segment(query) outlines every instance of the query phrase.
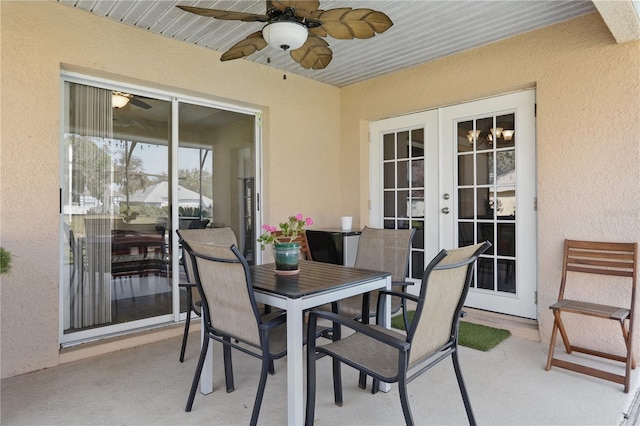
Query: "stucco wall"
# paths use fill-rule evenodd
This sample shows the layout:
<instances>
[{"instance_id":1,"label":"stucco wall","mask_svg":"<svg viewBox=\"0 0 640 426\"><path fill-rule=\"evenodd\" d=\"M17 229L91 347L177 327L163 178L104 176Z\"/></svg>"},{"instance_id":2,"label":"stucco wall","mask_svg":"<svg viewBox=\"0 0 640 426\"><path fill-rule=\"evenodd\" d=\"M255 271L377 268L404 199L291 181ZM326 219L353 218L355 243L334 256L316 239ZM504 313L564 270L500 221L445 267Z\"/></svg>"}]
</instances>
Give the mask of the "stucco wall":
<instances>
[{"instance_id":1,"label":"stucco wall","mask_svg":"<svg viewBox=\"0 0 640 426\"><path fill-rule=\"evenodd\" d=\"M313 217L320 226L338 226L340 213L338 201L341 188L338 174L326 173L339 163L339 89L291 74L283 81L281 70L240 60L221 64L217 52L176 41L125 25L52 1L1 1L0 5L1 69L1 137L0 244L14 254L13 272L2 277L0 288L1 316L1 375L5 377L56 365L60 359L58 338L59 194L60 71L65 69L150 87L167 88L178 93L191 94L263 110L264 219L269 224L299 211ZM285 191L274 191L270 188L289 188Z\"/></svg>"},{"instance_id":2,"label":"stucco wall","mask_svg":"<svg viewBox=\"0 0 640 426\"><path fill-rule=\"evenodd\" d=\"M221 64L217 53L152 34L50 1L35 2L1 1L0 6L1 75L0 88L0 244L14 252L14 271L3 278L0 286L2 378L55 365L61 361L58 346L58 199L60 94L59 77L62 68L101 77L251 106L263 110L263 204L266 223L278 221L289 214L300 212L313 217L318 226L338 226L340 214L354 214L354 226L366 224L368 213L368 121L495 95L526 87L536 87L538 100L537 139L538 159L539 281L540 325L543 339L548 339L551 324L547 306L555 299L560 273L561 242L564 237L640 241L640 126L640 43L616 45L597 13L391 75L339 89L290 74L284 82L280 70L239 60ZM293 193L280 190L290 187L291 178L298 182Z\"/></svg>"},{"instance_id":3,"label":"stucco wall","mask_svg":"<svg viewBox=\"0 0 640 426\"><path fill-rule=\"evenodd\" d=\"M538 278L539 323L542 341L549 341L553 318L547 306L556 301L561 271L562 246L564 238L640 242L640 42L617 44L597 13L582 17L403 71L343 88L341 137L343 141L341 175L355 175L358 179L345 179L349 186L343 191L343 209L360 211L360 217L368 217L368 147L366 124L371 121L497 95L523 88L536 87L537 98ZM585 321L575 325L577 341L593 340L592 321ZM599 291L604 303L616 303L615 291ZM618 324L608 324L618 343L607 342L621 349ZM351 159L359 155L358 166ZM359 199L350 195L360 193Z\"/></svg>"}]
</instances>

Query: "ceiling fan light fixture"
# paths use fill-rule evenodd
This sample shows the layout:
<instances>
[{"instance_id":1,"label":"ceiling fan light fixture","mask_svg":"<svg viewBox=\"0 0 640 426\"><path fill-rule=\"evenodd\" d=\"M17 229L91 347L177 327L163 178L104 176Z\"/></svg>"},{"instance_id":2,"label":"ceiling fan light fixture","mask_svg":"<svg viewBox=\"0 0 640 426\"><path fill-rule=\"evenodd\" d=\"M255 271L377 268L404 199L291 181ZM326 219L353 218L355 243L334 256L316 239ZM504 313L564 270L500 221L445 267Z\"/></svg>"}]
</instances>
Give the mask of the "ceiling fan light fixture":
<instances>
[{"instance_id":1,"label":"ceiling fan light fixture","mask_svg":"<svg viewBox=\"0 0 640 426\"><path fill-rule=\"evenodd\" d=\"M113 93L112 96L112 107L117 108L121 108L128 104L129 100L130 100L129 97L123 95L118 93Z\"/></svg>"},{"instance_id":2,"label":"ceiling fan light fixture","mask_svg":"<svg viewBox=\"0 0 640 426\"><path fill-rule=\"evenodd\" d=\"M271 46L285 50L294 50L299 48L306 42L308 34L307 28L303 25L299 23L291 21L279 21L267 24L262 31L263 39Z\"/></svg>"}]
</instances>

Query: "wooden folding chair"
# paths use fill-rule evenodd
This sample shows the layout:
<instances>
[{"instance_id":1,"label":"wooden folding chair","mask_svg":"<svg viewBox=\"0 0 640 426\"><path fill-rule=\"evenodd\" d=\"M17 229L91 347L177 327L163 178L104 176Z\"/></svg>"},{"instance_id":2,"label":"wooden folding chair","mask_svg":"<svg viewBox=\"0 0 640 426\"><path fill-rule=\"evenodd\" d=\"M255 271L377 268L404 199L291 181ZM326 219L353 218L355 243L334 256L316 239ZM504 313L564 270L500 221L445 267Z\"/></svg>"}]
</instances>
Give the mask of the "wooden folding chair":
<instances>
[{"instance_id":1,"label":"wooden folding chair","mask_svg":"<svg viewBox=\"0 0 640 426\"><path fill-rule=\"evenodd\" d=\"M637 243L614 243L565 240L563 266L558 302L550 306L555 317L546 367L547 372L553 366L567 369L624 385L624 392L628 393L630 386L630 374L636 363L633 354L633 345L635 298L637 279ZM626 348L625 356L572 345L569 341L568 334L562 321L562 312L616 321L620 323L623 338ZM580 284L580 277L573 273L594 274L629 278L631 287L629 307L612 306L565 298L565 290L569 281L572 288ZM576 363L554 358L554 350L558 331L559 331L567 353L578 352L625 363L625 374L621 375ZM607 279L603 277L602 284L607 284Z\"/></svg>"}]
</instances>

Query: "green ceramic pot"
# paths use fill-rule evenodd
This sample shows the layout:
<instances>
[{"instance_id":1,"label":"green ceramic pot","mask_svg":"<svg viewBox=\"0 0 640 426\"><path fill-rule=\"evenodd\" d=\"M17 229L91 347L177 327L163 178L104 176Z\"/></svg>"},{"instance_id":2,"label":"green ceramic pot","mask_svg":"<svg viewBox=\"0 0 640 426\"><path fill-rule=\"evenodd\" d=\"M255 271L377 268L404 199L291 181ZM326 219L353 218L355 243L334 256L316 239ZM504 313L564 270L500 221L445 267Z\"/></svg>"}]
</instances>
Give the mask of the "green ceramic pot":
<instances>
[{"instance_id":1,"label":"green ceramic pot","mask_svg":"<svg viewBox=\"0 0 640 426\"><path fill-rule=\"evenodd\" d=\"M281 243L275 242L273 245L273 250L275 261L277 271L294 271L298 270L298 265L300 254L300 244L296 242L288 243Z\"/></svg>"}]
</instances>

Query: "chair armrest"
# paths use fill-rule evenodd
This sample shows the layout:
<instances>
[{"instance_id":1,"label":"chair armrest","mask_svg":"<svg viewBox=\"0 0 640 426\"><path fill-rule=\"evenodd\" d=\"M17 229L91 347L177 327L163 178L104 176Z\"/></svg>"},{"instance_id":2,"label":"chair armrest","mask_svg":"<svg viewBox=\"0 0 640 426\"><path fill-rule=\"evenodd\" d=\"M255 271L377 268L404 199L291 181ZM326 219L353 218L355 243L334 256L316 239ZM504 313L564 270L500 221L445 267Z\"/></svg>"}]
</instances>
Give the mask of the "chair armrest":
<instances>
[{"instance_id":1,"label":"chair armrest","mask_svg":"<svg viewBox=\"0 0 640 426\"><path fill-rule=\"evenodd\" d=\"M381 297L385 295L394 296L404 299L408 299L413 301L418 303L419 297L405 292L393 291L384 290L380 290L379 292L378 299L380 300Z\"/></svg>"},{"instance_id":2,"label":"chair armrest","mask_svg":"<svg viewBox=\"0 0 640 426\"><path fill-rule=\"evenodd\" d=\"M345 326L392 347L401 351L408 351L410 347L410 344L404 340L401 340L387 334L371 326L349 318L331 312L318 310L312 310L309 315L309 330L308 335L311 336L315 334L315 329L317 322L317 318L321 318Z\"/></svg>"},{"instance_id":3,"label":"chair armrest","mask_svg":"<svg viewBox=\"0 0 640 426\"><path fill-rule=\"evenodd\" d=\"M414 285L417 283L410 281L392 281L392 287L399 287L403 288L410 285Z\"/></svg>"},{"instance_id":4,"label":"chair armrest","mask_svg":"<svg viewBox=\"0 0 640 426\"><path fill-rule=\"evenodd\" d=\"M196 284L195 283L183 282L178 284L179 286L179 288L189 289L192 288L196 288Z\"/></svg>"},{"instance_id":5,"label":"chair armrest","mask_svg":"<svg viewBox=\"0 0 640 426\"><path fill-rule=\"evenodd\" d=\"M263 330L269 330L273 328L286 322L286 311L277 311L266 315L262 316L262 320L259 328Z\"/></svg>"}]
</instances>

